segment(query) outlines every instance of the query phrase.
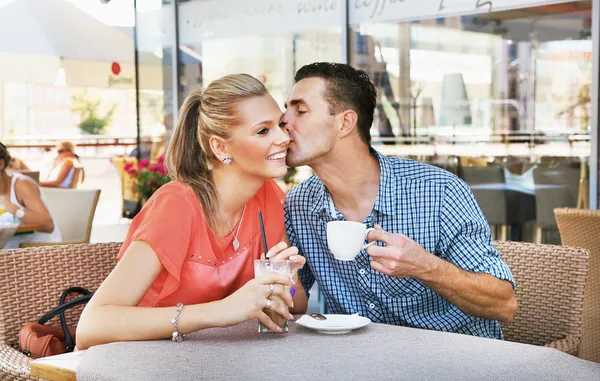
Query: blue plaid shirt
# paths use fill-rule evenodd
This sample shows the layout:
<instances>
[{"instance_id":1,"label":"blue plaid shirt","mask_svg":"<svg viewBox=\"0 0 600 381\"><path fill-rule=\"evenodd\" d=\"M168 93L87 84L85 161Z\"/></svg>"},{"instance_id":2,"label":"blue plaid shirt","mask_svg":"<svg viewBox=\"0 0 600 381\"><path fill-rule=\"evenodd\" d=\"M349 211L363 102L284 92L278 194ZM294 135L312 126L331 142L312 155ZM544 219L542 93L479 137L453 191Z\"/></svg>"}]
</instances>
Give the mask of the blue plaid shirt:
<instances>
[{"instance_id":1,"label":"blue plaid shirt","mask_svg":"<svg viewBox=\"0 0 600 381\"><path fill-rule=\"evenodd\" d=\"M363 249L354 261L337 261L327 247L326 222L346 219L336 208L323 182L315 175L289 191L284 207L286 227L292 245L297 246L307 260L307 264L300 272L300 278L307 293L316 280L327 304L329 314L360 314L375 322L503 339L499 321L473 317L463 312L418 280L393 278L375 271L370 266L371 257ZM372 212L364 222L369 228L379 223L387 232L404 234L416 241L428 251L470 272L487 273L514 284L514 279L507 265L503 263L492 244L489 227L468 186L456 176L439 168L410 160L386 157L373 150L379 159L381 170L380 187Z\"/></svg>"}]
</instances>

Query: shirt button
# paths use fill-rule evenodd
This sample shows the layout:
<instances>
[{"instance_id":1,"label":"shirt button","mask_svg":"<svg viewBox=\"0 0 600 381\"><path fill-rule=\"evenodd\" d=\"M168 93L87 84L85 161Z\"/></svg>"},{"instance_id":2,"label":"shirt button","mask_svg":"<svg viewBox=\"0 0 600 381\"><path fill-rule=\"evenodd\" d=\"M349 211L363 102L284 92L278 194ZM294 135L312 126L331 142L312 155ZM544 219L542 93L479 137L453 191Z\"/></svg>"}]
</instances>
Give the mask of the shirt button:
<instances>
[{"instance_id":1,"label":"shirt button","mask_svg":"<svg viewBox=\"0 0 600 381\"><path fill-rule=\"evenodd\" d=\"M375 308L375 304L374 303L370 303L369 306L370 309L374 309Z\"/></svg>"},{"instance_id":2,"label":"shirt button","mask_svg":"<svg viewBox=\"0 0 600 381\"><path fill-rule=\"evenodd\" d=\"M359 272L360 275L365 275L366 271L364 269L360 269Z\"/></svg>"}]
</instances>

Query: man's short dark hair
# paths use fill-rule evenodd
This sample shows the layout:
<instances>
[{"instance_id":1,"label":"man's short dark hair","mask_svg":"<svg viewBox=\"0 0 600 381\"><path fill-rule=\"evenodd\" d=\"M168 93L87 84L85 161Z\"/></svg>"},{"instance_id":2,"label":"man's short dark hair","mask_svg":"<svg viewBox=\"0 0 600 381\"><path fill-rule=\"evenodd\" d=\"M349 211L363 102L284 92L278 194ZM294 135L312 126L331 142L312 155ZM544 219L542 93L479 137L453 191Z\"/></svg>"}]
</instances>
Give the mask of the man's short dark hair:
<instances>
[{"instance_id":1,"label":"man's short dark hair","mask_svg":"<svg viewBox=\"0 0 600 381\"><path fill-rule=\"evenodd\" d=\"M310 64L304 66L297 71L295 77L295 83L303 79L315 77L324 79L326 85L325 98L329 104L329 112L334 115L346 110L350 109L356 112L358 116L357 126L360 137L367 145L371 144L370 130L373 122L374 112L376 105L376 89L369 79L368 75L365 71L356 69L349 65L339 63L319 62Z\"/></svg>"}]
</instances>

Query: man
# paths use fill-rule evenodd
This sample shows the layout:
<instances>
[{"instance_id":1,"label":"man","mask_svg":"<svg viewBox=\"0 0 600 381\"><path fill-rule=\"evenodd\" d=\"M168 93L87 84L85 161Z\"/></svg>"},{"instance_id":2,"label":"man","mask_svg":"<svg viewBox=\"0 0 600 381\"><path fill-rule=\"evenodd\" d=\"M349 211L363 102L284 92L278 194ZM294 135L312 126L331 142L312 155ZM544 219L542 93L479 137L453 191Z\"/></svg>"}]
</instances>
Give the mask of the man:
<instances>
[{"instance_id":1,"label":"man","mask_svg":"<svg viewBox=\"0 0 600 381\"><path fill-rule=\"evenodd\" d=\"M292 246L296 245L309 262L299 274L306 292L317 281L331 313L350 314L357 313L376 322L460 333L502 339L502 333L499 322L511 322L517 308L512 275L491 243L490 230L467 185L457 177L441 169L413 161L386 157L371 148L370 132L375 106L376 92L366 73L343 64L329 63L314 63L303 67L295 74L296 83L286 102L286 110L281 123L288 129L291 139L287 159L289 166L309 165L316 175L289 191L285 205L286 226ZM355 261L345 262L334 259L327 246L326 223L335 220L359 221L376 228L367 238L378 243L359 253Z\"/></svg>"}]
</instances>

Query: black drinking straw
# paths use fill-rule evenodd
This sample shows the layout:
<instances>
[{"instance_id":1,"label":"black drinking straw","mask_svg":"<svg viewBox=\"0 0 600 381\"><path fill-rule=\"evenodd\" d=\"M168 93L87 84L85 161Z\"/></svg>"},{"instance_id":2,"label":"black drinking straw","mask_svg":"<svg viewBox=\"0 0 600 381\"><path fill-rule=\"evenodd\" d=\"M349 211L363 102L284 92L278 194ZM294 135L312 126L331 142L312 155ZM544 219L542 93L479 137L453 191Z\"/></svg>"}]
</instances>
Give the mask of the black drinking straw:
<instances>
[{"instance_id":1,"label":"black drinking straw","mask_svg":"<svg viewBox=\"0 0 600 381\"><path fill-rule=\"evenodd\" d=\"M268 249L266 237L263 220L261 211L259 211L258 214L261 232L262 235L263 247L265 255L265 258L268 262L269 258L267 256Z\"/></svg>"}]
</instances>

